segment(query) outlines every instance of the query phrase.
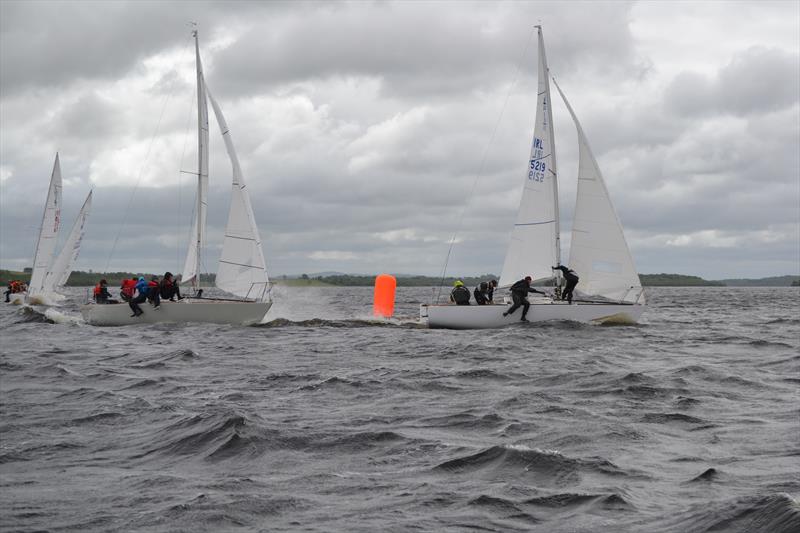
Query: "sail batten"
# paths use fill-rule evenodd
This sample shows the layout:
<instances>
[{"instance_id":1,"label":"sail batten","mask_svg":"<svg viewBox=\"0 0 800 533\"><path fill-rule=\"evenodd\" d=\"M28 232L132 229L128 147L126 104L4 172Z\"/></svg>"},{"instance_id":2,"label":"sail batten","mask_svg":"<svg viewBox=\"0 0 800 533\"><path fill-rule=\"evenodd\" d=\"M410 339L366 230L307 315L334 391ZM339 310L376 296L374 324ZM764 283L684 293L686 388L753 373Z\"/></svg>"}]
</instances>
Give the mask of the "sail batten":
<instances>
[{"instance_id":1,"label":"sail batten","mask_svg":"<svg viewBox=\"0 0 800 533\"><path fill-rule=\"evenodd\" d=\"M549 279L554 276L551 268L560 261L559 222L556 163L548 69L541 27L538 33L538 81L536 114L533 138L522 195L500 279L500 286L507 286L526 276L530 276L535 280Z\"/></svg>"},{"instance_id":2,"label":"sail batten","mask_svg":"<svg viewBox=\"0 0 800 533\"><path fill-rule=\"evenodd\" d=\"M555 85L572 118L577 130L579 149L578 185L570 251L570 265L580 276L579 290L584 293L630 303L644 303L644 297L640 281L617 214L611 201L602 173L589 145L588 140L576 115L561 89L554 80Z\"/></svg>"},{"instance_id":3,"label":"sail batten","mask_svg":"<svg viewBox=\"0 0 800 533\"><path fill-rule=\"evenodd\" d=\"M58 232L60 225L60 215L62 200L62 180L59 155L56 155L47 197L35 253L33 266L28 291L29 295L39 294L45 292L46 286L46 280L52 266L54 250L55 250Z\"/></svg>"}]
</instances>

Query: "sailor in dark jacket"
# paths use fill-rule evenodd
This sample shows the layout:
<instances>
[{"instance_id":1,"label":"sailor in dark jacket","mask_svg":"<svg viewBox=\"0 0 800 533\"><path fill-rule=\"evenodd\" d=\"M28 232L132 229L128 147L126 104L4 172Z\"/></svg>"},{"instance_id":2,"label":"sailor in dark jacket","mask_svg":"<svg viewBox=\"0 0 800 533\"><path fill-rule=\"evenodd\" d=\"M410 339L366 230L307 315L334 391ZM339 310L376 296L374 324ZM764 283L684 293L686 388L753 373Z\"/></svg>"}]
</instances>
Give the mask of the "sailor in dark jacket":
<instances>
[{"instance_id":1,"label":"sailor in dark jacket","mask_svg":"<svg viewBox=\"0 0 800 533\"><path fill-rule=\"evenodd\" d=\"M503 316L507 316L513 314L521 305L523 308L521 321L527 322L526 316L530 306L530 304L527 299L528 293L536 293L546 295L546 293L535 289L530 286L532 279L529 275L515 283L510 287L513 303L512 307L507 311L503 313Z\"/></svg>"},{"instance_id":2,"label":"sailor in dark jacket","mask_svg":"<svg viewBox=\"0 0 800 533\"><path fill-rule=\"evenodd\" d=\"M493 303L493 297L494 291L498 284L497 280L493 279L488 282L488 287L486 292L488 301L489 304Z\"/></svg>"},{"instance_id":3,"label":"sailor in dark jacket","mask_svg":"<svg viewBox=\"0 0 800 533\"><path fill-rule=\"evenodd\" d=\"M451 292L450 296L450 300L458 305L469 305L470 296L470 292L464 285L462 281L458 280L454 282L454 288Z\"/></svg>"},{"instance_id":4,"label":"sailor in dark jacket","mask_svg":"<svg viewBox=\"0 0 800 533\"><path fill-rule=\"evenodd\" d=\"M551 269L561 271L566 281L566 285L562 295L562 300L567 299L570 304L572 303L573 291L579 280L579 276L574 271L563 265L556 266Z\"/></svg>"},{"instance_id":5,"label":"sailor in dark jacket","mask_svg":"<svg viewBox=\"0 0 800 533\"><path fill-rule=\"evenodd\" d=\"M487 292L488 290L488 286L487 282L481 282L479 286L475 288L473 293L477 304L480 305L485 305L489 303L489 300Z\"/></svg>"}]
</instances>

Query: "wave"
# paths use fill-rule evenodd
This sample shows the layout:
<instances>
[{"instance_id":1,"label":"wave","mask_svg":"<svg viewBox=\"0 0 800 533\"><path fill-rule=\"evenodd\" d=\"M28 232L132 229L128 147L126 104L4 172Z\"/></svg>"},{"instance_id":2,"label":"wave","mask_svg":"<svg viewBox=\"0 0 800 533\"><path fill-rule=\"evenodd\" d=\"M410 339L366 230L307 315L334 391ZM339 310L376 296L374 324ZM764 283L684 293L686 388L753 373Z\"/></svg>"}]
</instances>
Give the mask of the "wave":
<instances>
[{"instance_id":1,"label":"wave","mask_svg":"<svg viewBox=\"0 0 800 533\"><path fill-rule=\"evenodd\" d=\"M640 474L624 470L608 460L598 458L580 459L566 457L557 451L551 450L543 450L520 445L501 445L488 448L477 453L449 460L434 467L435 471L457 474L478 474L491 477L502 478L513 476L529 476L544 484L557 485L556 486L578 484L582 471L611 476L624 476L639 477Z\"/></svg>"},{"instance_id":2,"label":"wave","mask_svg":"<svg viewBox=\"0 0 800 533\"><path fill-rule=\"evenodd\" d=\"M616 493L604 494L559 493L551 495L532 498L525 501L525 503L541 507L552 509L571 509L588 505L606 510L631 510L635 507L623 497Z\"/></svg>"},{"instance_id":3,"label":"wave","mask_svg":"<svg viewBox=\"0 0 800 533\"><path fill-rule=\"evenodd\" d=\"M697 476L688 481L690 483L703 482L707 482L719 480L721 476L720 472L714 468L709 468Z\"/></svg>"},{"instance_id":4,"label":"wave","mask_svg":"<svg viewBox=\"0 0 800 533\"><path fill-rule=\"evenodd\" d=\"M736 531L752 533L795 533L800 530L800 502L788 494L778 493L757 497L745 497L722 504L710 505L706 503L694 506L692 510L679 517L678 521L670 525L668 530L676 532Z\"/></svg>"},{"instance_id":5,"label":"wave","mask_svg":"<svg viewBox=\"0 0 800 533\"><path fill-rule=\"evenodd\" d=\"M131 368L148 369L165 367L169 363L173 361L190 361L199 357L198 354L190 349L178 349L162 354L155 354L131 363L125 366Z\"/></svg>"},{"instance_id":6,"label":"wave","mask_svg":"<svg viewBox=\"0 0 800 533\"><path fill-rule=\"evenodd\" d=\"M43 312L35 309L27 305L23 305L17 312L18 317L17 323L44 323L53 324L56 323Z\"/></svg>"},{"instance_id":7,"label":"wave","mask_svg":"<svg viewBox=\"0 0 800 533\"><path fill-rule=\"evenodd\" d=\"M277 318L267 322L252 325L251 327L262 328L308 327L315 328L323 327L336 328L353 328L376 327L405 328L422 328L418 321L391 319L376 319L359 318L335 320L318 318L294 321L286 318Z\"/></svg>"},{"instance_id":8,"label":"wave","mask_svg":"<svg viewBox=\"0 0 800 533\"><path fill-rule=\"evenodd\" d=\"M646 413L640 420L645 423L669 424L673 423L694 424L707 424L707 421L696 417L679 413Z\"/></svg>"}]
</instances>

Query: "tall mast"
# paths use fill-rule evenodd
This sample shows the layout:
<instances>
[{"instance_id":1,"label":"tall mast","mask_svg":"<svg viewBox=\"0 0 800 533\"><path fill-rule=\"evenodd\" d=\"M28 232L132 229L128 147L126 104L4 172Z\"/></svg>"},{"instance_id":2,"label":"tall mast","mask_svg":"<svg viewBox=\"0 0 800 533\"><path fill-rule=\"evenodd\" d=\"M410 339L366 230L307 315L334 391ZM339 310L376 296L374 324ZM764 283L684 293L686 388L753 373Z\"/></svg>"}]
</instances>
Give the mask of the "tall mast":
<instances>
[{"instance_id":1,"label":"tall mast","mask_svg":"<svg viewBox=\"0 0 800 533\"><path fill-rule=\"evenodd\" d=\"M209 132L207 98L203 69L199 51L199 39L198 30L194 29L193 34L195 40L198 114L198 186L196 211L197 217L195 222L196 226L194 253L195 277L193 281L193 286L197 291L200 287L201 261L204 244L205 227L207 210L208 164L208 150Z\"/></svg>"},{"instance_id":2,"label":"tall mast","mask_svg":"<svg viewBox=\"0 0 800 533\"><path fill-rule=\"evenodd\" d=\"M547 63L542 30L541 25L537 25L538 33L538 44L544 70L540 75L544 77L546 102L545 109L550 132L552 161L550 171L553 177L553 193L555 229L555 249L557 264L561 265L560 232L560 225L559 202L557 177L556 154L554 134L553 130L552 103L550 95L549 72L549 67ZM559 277L561 272L557 271L556 277Z\"/></svg>"}]
</instances>

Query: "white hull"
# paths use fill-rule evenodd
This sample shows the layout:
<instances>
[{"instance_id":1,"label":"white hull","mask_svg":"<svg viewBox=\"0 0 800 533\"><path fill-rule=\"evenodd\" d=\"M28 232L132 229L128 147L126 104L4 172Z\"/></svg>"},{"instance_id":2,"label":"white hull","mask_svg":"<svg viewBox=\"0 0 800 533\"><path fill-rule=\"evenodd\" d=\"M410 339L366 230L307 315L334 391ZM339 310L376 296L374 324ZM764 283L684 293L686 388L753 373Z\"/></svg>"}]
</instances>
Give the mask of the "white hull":
<instances>
[{"instance_id":1,"label":"white hull","mask_svg":"<svg viewBox=\"0 0 800 533\"><path fill-rule=\"evenodd\" d=\"M87 304L81 307L81 312L85 322L98 326L118 326L139 324L200 322L222 324L247 325L261 322L271 306L273 302L257 302L185 298L179 302L162 301L159 310L143 302L140 306L144 313L138 317L132 317L132 312L128 303L112 304Z\"/></svg>"},{"instance_id":2,"label":"white hull","mask_svg":"<svg viewBox=\"0 0 800 533\"><path fill-rule=\"evenodd\" d=\"M565 302L539 302L532 302L526 317L529 322L562 321L571 321L589 323L636 323L646 307L638 304L610 303L577 303L569 304ZM429 328L468 329L477 329L498 328L520 323L522 308L517 309L512 315L504 317L502 313L510 309L510 304L478 305L463 306L451 305L428 305L424 304L420 306L421 321L427 321Z\"/></svg>"}]
</instances>

